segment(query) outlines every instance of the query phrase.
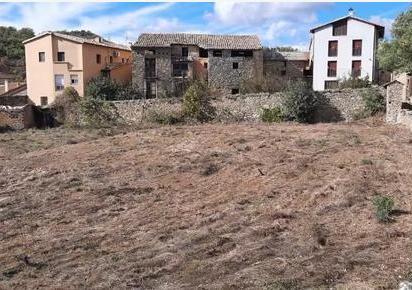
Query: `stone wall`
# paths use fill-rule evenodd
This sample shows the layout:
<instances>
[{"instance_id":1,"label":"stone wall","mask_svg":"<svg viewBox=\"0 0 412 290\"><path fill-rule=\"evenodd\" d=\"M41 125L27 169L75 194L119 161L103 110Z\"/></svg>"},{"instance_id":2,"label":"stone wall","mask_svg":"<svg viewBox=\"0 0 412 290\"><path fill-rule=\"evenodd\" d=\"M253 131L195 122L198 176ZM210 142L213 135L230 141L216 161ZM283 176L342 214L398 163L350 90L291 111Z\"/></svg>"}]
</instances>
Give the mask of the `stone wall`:
<instances>
[{"instance_id":1,"label":"stone wall","mask_svg":"<svg viewBox=\"0 0 412 290\"><path fill-rule=\"evenodd\" d=\"M27 128L33 127L35 124L32 105L25 105L23 106L17 106L13 107L7 106L0 106L0 128L19 130Z\"/></svg>"},{"instance_id":2,"label":"stone wall","mask_svg":"<svg viewBox=\"0 0 412 290\"><path fill-rule=\"evenodd\" d=\"M401 111L401 107L403 96L404 85L401 83L396 81L387 86L386 99L386 121L389 123L398 123L398 121L399 115Z\"/></svg>"},{"instance_id":3,"label":"stone wall","mask_svg":"<svg viewBox=\"0 0 412 290\"><path fill-rule=\"evenodd\" d=\"M11 95L6 95L4 96L0 96L0 106L23 106L29 103L29 98L26 96L21 96L15 95L9 96Z\"/></svg>"},{"instance_id":4,"label":"stone wall","mask_svg":"<svg viewBox=\"0 0 412 290\"><path fill-rule=\"evenodd\" d=\"M232 89L240 89L242 82L253 79L258 80L263 77L263 52L260 50L253 52L253 57L231 57L231 50L222 50L222 57L213 57L213 51L209 51L209 65L208 78L210 87L223 90L224 92L231 93ZM238 69L233 69L233 63L238 62Z\"/></svg>"},{"instance_id":5,"label":"stone wall","mask_svg":"<svg viewBox=\"0 0 412 290\"><path fill-rule=\"evenodd\" d=\"M261 93L259 94L233 95L226 95L212 100L212 104L216 109L217 116L215 121L227 122L250 121L258 121L263 107L281 106L284 95L281 93L267 94L269 93ZM322 100L322 104L315 115L315 122L352 121L355 114L363 109L363 103L361 95L362 89L357 90L346 89L334 91L325 91ZM133 123L145 121L146 117L151 111L164 112L178 112L181 108L181 100L176 98L160 99L124 101L119 101L113 102L117 108L121 116L128 122Z\"/></svg>"}]
</instances>

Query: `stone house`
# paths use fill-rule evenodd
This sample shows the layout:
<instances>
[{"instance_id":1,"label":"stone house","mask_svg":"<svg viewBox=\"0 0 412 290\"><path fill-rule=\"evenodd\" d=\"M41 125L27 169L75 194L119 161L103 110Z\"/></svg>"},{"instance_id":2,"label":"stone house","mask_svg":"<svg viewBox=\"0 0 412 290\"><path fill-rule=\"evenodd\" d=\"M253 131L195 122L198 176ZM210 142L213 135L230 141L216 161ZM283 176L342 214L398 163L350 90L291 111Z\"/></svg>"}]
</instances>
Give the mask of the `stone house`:
<instances>
[{"instance_id":1,"label":"stone house","mask_svg":"<svg viewBox=\"0 0 412 290\"><path fill-rule=\"evenodd\" d=\"M145 33L140 35L136 43L132 45L133 57L133 83L148 99L177 93L182 91L182 86L190 80L205 80L209 86L227 93L238 94L243 81L262 79L263 71L263 55L261 43L257 36L249 35L218 35L171 33L161 33L153 34Z\"/></svg>"},{"instance_id":2,"label":"stone house","mask_svg":"<svg viewBox=\"0 0 412 290\"><path fill-rule=\"evenodd\" d=\"M394 75L392 81L389 82L383 85L386 89L386 121L389 123L403 123L408 122L412 126L412 117L410 117L412 113L412 77L410 74L402 73L403 74Z\"/></svg>"},{"instance_id":3,"label":"stone house","mask_svg":"<svg viewBox=\"0 0 412 290\"><path fill-rule=\"evenodd\" d=\"M127 83L131 81L131 51L129 47L111 42L98 37L91 39L78 37L55 32L48 31L40 34L23 42L25 49L27 93L29 97L36 105L45 106L52 103L57 95L61 94L65 87L70 86L76 89L80 96L83 96L86 85L93 78L101 75L105 75L121 83Z\"/></svg>"},{"instance_id":4,"label":"stone house","mask_svg":"<svg viewBox=\"0 0 412 290\"><path fill-rule=\"evenodd\" d=\"M301 79L307 79L311 77L312 73L309 64L309 52L291 51L293 52L284 52L272 50L264 50L263 60L264 74L267 77L275 77L278 79L288 80Z\"/></svg>"}]
</instances>

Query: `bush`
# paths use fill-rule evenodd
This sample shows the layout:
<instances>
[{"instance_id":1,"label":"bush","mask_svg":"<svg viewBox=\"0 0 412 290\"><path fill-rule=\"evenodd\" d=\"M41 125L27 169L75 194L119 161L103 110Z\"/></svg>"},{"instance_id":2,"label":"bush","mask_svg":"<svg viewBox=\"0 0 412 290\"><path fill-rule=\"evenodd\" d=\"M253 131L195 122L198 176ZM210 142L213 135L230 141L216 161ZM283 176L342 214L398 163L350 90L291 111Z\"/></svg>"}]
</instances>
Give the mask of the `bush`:
<instances>
[{"instance_id":1,"label":"bush","mask_svg":"<svg viewBox=\"0 0 412 290\"><path fill-rule=\"evenodd\" d=\"M121 89L121 86L115 81L107 77L100 76L91 79L88 83L85 90L85 95L94 99L101 100L116 100L117 96Z\"/></svg>"},{"instance_id":2,"label":"bush","mask_svg":"<svg viewBox=\"0 0 412 290\"><path fill-rule=\"evenodd\" d=\"M350 88L354 89L359 88L367 88L371 86L371 82L369 80L369 76L367 76L363 78L350 76L349 78L345 77L339 81L339 88L343 89L346 88Z\"/></svg>"},{"instance_id":3,"label":"bush","mask_svg":"<svg viewBox=\"0 0 412 290\"><path fill-rule=\"evenodd\" d=\"M215 115L215 108L211 104L210 99L208 95L208 89L207 85L203 82L199 81L194 81L188 88L185 93L183 97L183 110L184 116L195 119L202 122L211 120Z\"/></svg>"},{"instance_id":4,"label":"bush","mask_svg":"<svg viewBox=\"0 0 412 290\"><path fill-rule=\"evenodd\" d=\"M385 112L386 108L386 104L384 96L381 94L377 88L369 88L362 91L361 94L364 104L366 113L371 116L375 115L381 112Z\"/></svg>"},{"instance_id":5,"label":"bush","mask_svg":"<svg viewBox=\"0 0 412 290\"><path fill-rule=\"evenodd\" d=\"M270 122L268 123L277 122L281 122L283 119L283 114L281 108L277 107L272 107L270 108L262 108L262 111L260 117L263 122Z\"/></svg>"},{"instance_id":6,"label":"bush","mask_svg":"<svg viewBox=\"0 0 412 290\"><path fill-rule=\"evenodd\" d=\"M51 106L53 110L55 120L60 124L64 124L70 126L75 126L79 125L79 103L81 98L76 90L72 87L66 87L62 94L56 96L55 100Z\"/></svg>"},{"instance_id":7,"label":"bush","mask_svg":"<svg viewBox=\"0 0 412 290\"><path fill-rule=\"evenodd\" d=\"M166 111L151 110L147 112L147 121L165 125L171 125L176 124L182 122L184 118L182 112Z\"/></svg>"},{"instance_id":8,"label":"bush","mask_svg":"<svg viewBox=\"0 0 412 290\"><path fill-rule=\"evenodd\" d=\"M313 122L314 118L314 114L319 104L319 97L317 93L313 91L309 83L302 81L298 81L289 83L285 93L285 98L283 103L284 109L284 115L286 119L303 123Z\"/></svg>"},{"instance_id":9,"label":"bush","mask_svg":"<svg viewBox=\"0 0 412 290\"><path fill-rule=\"evenodd\" d=\"M390 216L393 210L394 205L394 201L393 198L386 196L377 196L373 201L376 211L376 215L377 217L380 222L388 222L391 220Z\"/></svg>"},{"instance_id":10,"label":"bush","mask_svg":"<svg viewBox=\"0 0 412 290\"><path fill-rule=\"evenodd\" d=\"M104 127L110 127L118 124L121 118L117 111L116 107L112 103L105 101L100 100L89 97L85 97L80 101L79 105L79 109L81 113L82 117L82 123L89 127L99 128Z\"/></svg>"}]
</instances>

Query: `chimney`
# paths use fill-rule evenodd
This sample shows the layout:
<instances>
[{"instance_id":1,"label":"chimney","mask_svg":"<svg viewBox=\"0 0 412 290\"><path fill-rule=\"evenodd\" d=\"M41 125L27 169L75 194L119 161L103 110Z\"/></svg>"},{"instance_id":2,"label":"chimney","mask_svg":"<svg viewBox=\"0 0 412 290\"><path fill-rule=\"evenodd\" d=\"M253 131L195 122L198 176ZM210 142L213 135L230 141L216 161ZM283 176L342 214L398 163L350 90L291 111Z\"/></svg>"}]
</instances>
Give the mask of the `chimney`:
<instances>
[{"instance_id":1,"label":"chimney","mask_svg":"<svg viewBox=\"0 0 412 290\"><path fill-rule=\"evenodd\" d=\"M350 8L348 11L348 15L350 16L354 16L355 14L355 12L353 8Z\"/></svg>"},{"instance_id":2,"label":"chimney","mask_svg":"<svg viewBox=\"0 0 412 290\"><path fill-rule=\"evenodd\" d=\"M93 39L97 42L100 43L102 42L102 40L101 36L97 36Z\"/></svg>"}]
</instances>

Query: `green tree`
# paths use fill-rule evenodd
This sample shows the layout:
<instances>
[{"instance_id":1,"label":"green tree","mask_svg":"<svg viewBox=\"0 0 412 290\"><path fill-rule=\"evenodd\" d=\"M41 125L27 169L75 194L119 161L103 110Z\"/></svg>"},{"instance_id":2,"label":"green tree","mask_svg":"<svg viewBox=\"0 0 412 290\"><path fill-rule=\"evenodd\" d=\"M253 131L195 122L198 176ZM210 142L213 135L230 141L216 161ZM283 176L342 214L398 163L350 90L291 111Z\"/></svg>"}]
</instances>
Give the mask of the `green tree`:
<instances>
[{"instance_id":1,"label":"green tree","mask_svg":"<svg viewBox=\"0 0 412 290\"><path fill-rule=\"evenodd\" d=\"M19 30L13 27L8 27L0 26L0 57L6 57L11 60L24 60L24 46L22 42L23 41L34 36L33 30L29 28L23 28Z\"/></svg>"},{"instance_id":2,"label":"green tree","mask_svg":"<svg viewBox=\"0 0 412 290\"><path fill-rule=\"evenodd\" d=\"M381 43L378 52L378 58L381 68L391 71L407 72L412 73L412 5L407 11L403 12L397 17L392 26L392 35L393 37L391 41L385 41Z\"/></svg>"},{"instance_id":3,"label":"green tree","mask_svg":"<svg viewBox=\"0 0 412 290\"><path fill-rule=\"evenodd\" d=\"M98 37L98 35L88 30L75 30L69 31L64 30L60 31L56 31L59 33L85 38L92 39Z\"/></svg>"}]
</instances>

